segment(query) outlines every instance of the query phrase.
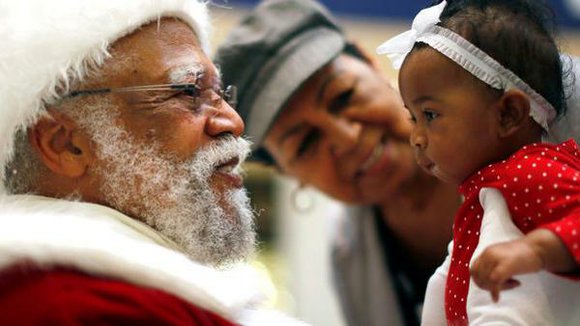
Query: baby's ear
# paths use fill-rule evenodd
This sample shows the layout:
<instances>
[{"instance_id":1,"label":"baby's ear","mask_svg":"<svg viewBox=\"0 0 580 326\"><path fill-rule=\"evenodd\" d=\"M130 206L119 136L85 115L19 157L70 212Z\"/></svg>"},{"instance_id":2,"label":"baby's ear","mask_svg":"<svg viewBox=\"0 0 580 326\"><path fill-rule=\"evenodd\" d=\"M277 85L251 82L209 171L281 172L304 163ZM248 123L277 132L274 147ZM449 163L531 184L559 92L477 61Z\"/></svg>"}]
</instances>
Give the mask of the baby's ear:
<instances>
[{"instance_id":1,"label":"baby's ear","mask_svg":"<svg viewBox=\"0 0 580 326\"><path fill-rule=\"evenodd\" d=\"M500 137L504 138L512 135L530 122L530 104L528 96L525 93L518 89L510 89L505 92L498 101L499 109L499 127Z\"/></svg>"}]
</instances>

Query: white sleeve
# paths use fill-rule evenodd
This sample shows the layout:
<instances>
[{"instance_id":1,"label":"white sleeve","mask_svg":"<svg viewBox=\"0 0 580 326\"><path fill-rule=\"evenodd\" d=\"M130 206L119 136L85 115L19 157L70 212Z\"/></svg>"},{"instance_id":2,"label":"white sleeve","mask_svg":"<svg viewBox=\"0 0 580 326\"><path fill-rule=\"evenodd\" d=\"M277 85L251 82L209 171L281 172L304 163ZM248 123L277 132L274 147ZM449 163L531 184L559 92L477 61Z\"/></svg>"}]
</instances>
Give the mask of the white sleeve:
<instances>
[{"instance_id":1,"label":"white sleeve","mask_svg":"<svg viewBox=\"0 0 580 326\"><path fill-rule=\"evenodd\" d=\"M447 325L446 320L444 304L445 295L445 287L452 254L453 242L452 240L448 246L448 254L443 263L436 270L429 280L426 290L425 298L423 306L421 321L421 326L443 326Z\"/></svg>"},{"instance_id":2,"label":"white sleeve","mask_svg":"<svg viewBox=\"0 0 580 326\"><path fill-rule=\"evenodd\" d=\"M516 278L521 282L520 286L514 289L501 292L499 302L494 303L489 292L481 289L471 280L467 300L467 312L470 325L576 325L580 325L580 313L578 308L580 304L580 283L567 280L545 272L517 276ZM484 188L480 191L479 198L484 210L479 243L472 257L472 261L478 257L485 248L492 244L519 238L523 236L522 232L513 224L507 205L502 195L497 189Z\"/></svg>"}]
</instances>

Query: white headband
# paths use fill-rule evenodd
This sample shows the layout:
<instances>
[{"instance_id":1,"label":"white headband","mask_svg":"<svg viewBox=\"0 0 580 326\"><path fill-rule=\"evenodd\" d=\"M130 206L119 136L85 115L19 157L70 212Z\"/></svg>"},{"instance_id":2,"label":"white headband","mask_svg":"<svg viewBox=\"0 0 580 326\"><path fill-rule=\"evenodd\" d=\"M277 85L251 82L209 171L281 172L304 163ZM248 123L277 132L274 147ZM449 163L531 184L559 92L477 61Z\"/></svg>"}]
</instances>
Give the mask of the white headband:
<instances>
[{"instance_id":1,"label":"white headband","mask_svg":"<svg viewBox=\"0 0 580 326\"><path fill-rule=\"evenodd\" d=\"M440 20L440 16L447 3L443 1L438 5L421 10L413 21L411 30L398 35L385 42L377 48L377 54L387 54L395 69L400 68L405 58L411 51L415 43L420 42L427 44L459 65L473 75L493 88L506 91L510 89L516 88L527 94L530 98L530 116L547 131L549 123L555 118L556 112L552 105L518 76L464 38L450 30L436 25Z\"/></svg>"}]
</instances>

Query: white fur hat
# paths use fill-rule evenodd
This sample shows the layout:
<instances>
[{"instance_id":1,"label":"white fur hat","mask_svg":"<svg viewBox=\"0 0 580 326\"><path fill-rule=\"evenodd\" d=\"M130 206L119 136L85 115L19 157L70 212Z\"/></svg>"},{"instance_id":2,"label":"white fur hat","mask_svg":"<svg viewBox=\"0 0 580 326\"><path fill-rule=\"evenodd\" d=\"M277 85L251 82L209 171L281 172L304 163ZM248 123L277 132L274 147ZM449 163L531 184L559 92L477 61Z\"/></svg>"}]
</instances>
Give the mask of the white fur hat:
<instances>
[{"instance_id":1,"label":"white fur hat","mask_svg":"<svg viewBox=\"0 0 580 326\"><path fill-rule=\"evenodd\" d=\"M209 21L206 2L201 0L7 0L0 0L0 178L0 194L4 193L5 167L12 157L14 136L17 130L30 126L45 112L44 105L58 99L57 89L62 87L66 91L71 82L82 79L86 74L88 68L99 67L109 55L108 49L111 44L145 24L163 17L176 17L189 24L199 37L204 50L208 51L208 37Z\"/></svg>"}]
</instances>

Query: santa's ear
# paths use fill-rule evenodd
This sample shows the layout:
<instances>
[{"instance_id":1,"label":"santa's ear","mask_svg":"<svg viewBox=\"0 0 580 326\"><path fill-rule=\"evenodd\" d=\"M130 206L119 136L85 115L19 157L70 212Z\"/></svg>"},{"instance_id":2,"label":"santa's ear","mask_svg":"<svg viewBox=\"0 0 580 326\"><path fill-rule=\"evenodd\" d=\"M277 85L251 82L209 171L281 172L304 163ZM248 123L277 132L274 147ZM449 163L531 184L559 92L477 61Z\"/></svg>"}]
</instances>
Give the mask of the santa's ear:
<instances>
[{"instance_id":1,"label":"santa's ear","mask_svg":"<svg viewBox=\"0 0 580 326\"><path fill-rule=\"evenodd\" d=\"M41 160L48 169L57 174L73 178L79 177L85 174L93 156L91 150L90 141L85 134L81 133L76 123L63 114L50 109L48 115L40 119L34 126L29 129L28 138L33 148L35 148Z\"/></svg>"},{"instance_id":2,"label":"santa's ear","mask_svg":"<svg viewBox=\"0 0 580 326\"><path fill-rule=\"evenodd\" d=\"M499 127L500 137L504 138L512 135L530 122L530 102L528 97L525 93L518 89L510 89L503 94L497 103L499 112Z\"/></svg>"}]
</instances>

